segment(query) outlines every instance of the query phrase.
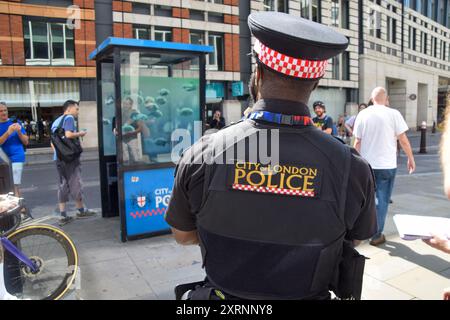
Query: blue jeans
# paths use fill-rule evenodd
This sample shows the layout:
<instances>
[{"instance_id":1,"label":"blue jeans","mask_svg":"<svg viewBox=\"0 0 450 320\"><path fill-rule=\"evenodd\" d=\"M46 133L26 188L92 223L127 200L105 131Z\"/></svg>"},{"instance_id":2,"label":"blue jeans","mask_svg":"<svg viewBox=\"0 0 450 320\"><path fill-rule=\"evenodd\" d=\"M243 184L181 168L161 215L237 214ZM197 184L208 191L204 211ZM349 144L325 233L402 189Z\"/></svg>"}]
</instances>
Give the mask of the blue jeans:
<instances>
[{"instance_id":1,"label":"blue jeans","mask_svg":"<svg viewBox=\"0 0 450 320\"><path fill-rule=\"evenodd\" d=\"M380 238L384 229L385 222L387 215L388 207L392 192L396 173L396 169L374 169L375 180L376 184L376 201L377 219L377 223L378 227L377 232L371 239L375 239Z\"/></svg>"}]
</instances>

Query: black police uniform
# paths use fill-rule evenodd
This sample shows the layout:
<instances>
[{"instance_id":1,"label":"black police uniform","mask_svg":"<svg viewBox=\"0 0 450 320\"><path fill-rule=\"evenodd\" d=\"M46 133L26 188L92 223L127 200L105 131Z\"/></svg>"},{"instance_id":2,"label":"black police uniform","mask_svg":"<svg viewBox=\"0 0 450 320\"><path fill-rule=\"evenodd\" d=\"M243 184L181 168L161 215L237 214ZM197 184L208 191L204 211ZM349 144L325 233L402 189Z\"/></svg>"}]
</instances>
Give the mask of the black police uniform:
<instances>
[{"instance_id":1,"label":"black police uniform","mask_svg":"<svg viewBox=\"0 0 450 320\"><path fill-rule=\"evenodd\" d=\"M214 134L205 136L184 154L177 167L174 187L165 220L174 228L183 231L198 231L204 266L209 284L227 294L244 299L327 299L341 257L343 240L366 239L376 233L374 182L370 167L357 153L336 139L318 130L312 124L308 107L300 102L273 99L256 101L250 118L228 127ZM287 22L284 33L290 31L294 34L308 30L320 38L323 32L337 34L322 26L302 19L278 13L256 13L249 17L250 28L255 36L262 41L272 37L274 27L281 31ZM239 142L249 150L264 138L263 131L277 129L279 142L279 163L267 165L262 158L231 152L237 143L232 143L237 131ZM332 49L324 49L324 44L317 45L327 54L305 47L306 51L298 52L298 46L291 46L292 37L288 37L282 52L290 45L299 57L311 58L310 52L325 60L345 49L344 41L340 39L333 41L331 35L323 36ZM270 148L275 138L271 135L268 143ZM340 49L334 49L333 44L341 42ZM308 35L298 35L304 40ZM277 121L269 119L267 115L274 117ZM220 153L224 145L226 150Z\"/></svg>"}]
</instances>

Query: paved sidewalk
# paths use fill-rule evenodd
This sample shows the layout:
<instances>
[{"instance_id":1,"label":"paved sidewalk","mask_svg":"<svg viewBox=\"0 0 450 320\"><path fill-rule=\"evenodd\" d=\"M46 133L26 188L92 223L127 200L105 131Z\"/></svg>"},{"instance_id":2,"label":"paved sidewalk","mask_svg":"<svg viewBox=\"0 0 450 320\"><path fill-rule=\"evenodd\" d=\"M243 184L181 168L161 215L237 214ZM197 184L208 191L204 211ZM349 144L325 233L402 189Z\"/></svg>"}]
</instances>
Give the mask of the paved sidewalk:
<instances>
[{"instance_id":1,"label":"paved sidewalk","mask_svg":"<svg viewBox=\"0 0 450 320\"><path fill-rule=\"evenodd\" d=\"M80 220L63 227L75 241L80 254L81 270L81 278L80 289L70 295L67 299L174 299L173 289L177 284L201 280L204 276L201 266L201 257L199 247L191 246L185 247L177 245L170 235L122 243L119 237L119 218L104 219L97 217L92 219ZM443 288L450 287L450 256L428 246L419 240L413 241L406 241L399 239L392 218L393 214L402 213L450 217L450 202L443 196L441 176L440 172L435 172L413 175L405 175L400 172L397 178L393 199L386 225L387 244L375 248L366 242L357 249L363 254L370 258L366 263L363 293L363 299L383 299L387 300L406 299L441 299Z\"/></svg>"}]
</instances>

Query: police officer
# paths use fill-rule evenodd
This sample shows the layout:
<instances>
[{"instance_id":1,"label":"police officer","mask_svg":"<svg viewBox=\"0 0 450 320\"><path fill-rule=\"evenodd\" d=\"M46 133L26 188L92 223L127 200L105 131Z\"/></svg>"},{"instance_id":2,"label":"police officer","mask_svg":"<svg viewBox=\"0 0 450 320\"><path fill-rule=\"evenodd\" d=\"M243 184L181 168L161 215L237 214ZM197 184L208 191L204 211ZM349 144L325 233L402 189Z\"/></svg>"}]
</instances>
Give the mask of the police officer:
<instances>
[{"instance_id":1,"label":"police officer","mask_svg":"<svg viewBox=\"0 0 450 320\"><path fill-rule=\"evenodd\" d=\"M376 224L373 176L369 165L352 149L319 130L313 125L307 105L311 92L317 87L320 78L324 75L328 60L344 51L348 44L347 38L325 26L287 14L274 12L251 13L248 19L250 30L255 38L254 51L257 65L251 79L250 90L256 102L248 118L211 135L205 136L184 153L177 167L173 191L166 217L179 244L200 244L207 280L206 287L217 289L208 291L225 298L254 299L330 299L329 290L334 280L340 259L344 240L366 240L376 232Z\"/></svg>"}]
</instances>

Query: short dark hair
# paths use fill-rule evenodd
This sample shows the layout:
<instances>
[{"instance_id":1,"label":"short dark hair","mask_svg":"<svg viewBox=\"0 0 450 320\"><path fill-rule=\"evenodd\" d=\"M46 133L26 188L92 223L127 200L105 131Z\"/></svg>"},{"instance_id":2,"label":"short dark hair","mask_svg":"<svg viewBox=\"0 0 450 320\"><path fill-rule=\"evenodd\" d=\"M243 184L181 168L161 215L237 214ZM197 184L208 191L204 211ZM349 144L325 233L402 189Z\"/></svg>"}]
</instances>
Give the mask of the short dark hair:
<instances>
[{"instance_id":1,"label":"short dark hair","mask_svg":"<svg viewBox=\"0 0 450 320\"><path fill-rule=\"evenodd\" d=\"M64 102L63 107L63 112L66 112L69 107L73 105L77 105L80 104L76 101L72 100L68 100Z\"/></svg>"}]
</instances>

